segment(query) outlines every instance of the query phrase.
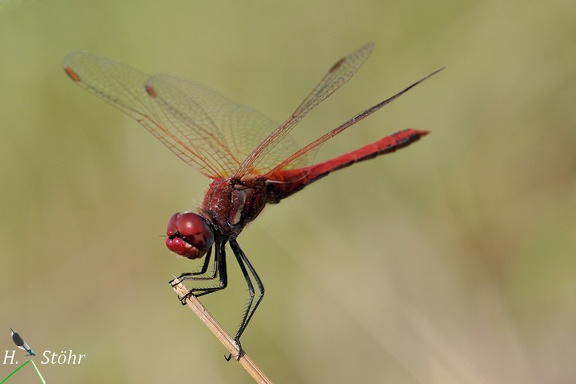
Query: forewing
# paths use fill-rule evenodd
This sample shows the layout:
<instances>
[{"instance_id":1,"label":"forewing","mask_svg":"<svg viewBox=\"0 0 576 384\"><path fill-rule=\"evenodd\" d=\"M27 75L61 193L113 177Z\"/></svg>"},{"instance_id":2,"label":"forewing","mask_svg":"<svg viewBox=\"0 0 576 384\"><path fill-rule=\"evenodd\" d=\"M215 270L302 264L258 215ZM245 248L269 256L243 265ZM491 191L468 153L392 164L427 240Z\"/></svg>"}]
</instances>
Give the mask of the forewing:
<instances>
[{"instance_id":1,"label":"forewing","mask_svg":"<svg viewBox=\"0 0 576 384\"><path fill-rule=\"evenodd\" d=\"M64 66L67 73L78 85L121 110L136 120L181 159L209 177L225 177L233 173L240 163L231 150L224 134L200 103L196 100L194 94L187 94L172 83L163 80L159 77L150 77L146 74L123 64L84 52L73 52L65 57Z\"/></svg>"}]
</instances>

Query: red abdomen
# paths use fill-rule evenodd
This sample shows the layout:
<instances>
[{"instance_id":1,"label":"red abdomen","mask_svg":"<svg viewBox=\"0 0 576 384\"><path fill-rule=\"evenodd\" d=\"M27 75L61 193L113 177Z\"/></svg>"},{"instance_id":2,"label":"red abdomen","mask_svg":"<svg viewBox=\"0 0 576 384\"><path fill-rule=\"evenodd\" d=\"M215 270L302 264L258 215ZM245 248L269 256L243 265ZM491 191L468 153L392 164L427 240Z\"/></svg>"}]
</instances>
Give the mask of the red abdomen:
<instances>
[{"instance_id":1,"label":"red abdomen","mask_svg":"<svg viewBox=\"0 0 576 384\"><path fill-rule=\"evenodd\" d=\"M269 182L268 188L276 195L278 201L289 196L315 181L335 171L365 160L371 159L377 156L394 152L399 149L407 146L418 140L423 136L429 133L428 131L411 129L407 129L388 136L387 136L373 143L327 161L311 166L298 169L281 171L271 177L274 181Z\"/></svg>"}]
</instances>

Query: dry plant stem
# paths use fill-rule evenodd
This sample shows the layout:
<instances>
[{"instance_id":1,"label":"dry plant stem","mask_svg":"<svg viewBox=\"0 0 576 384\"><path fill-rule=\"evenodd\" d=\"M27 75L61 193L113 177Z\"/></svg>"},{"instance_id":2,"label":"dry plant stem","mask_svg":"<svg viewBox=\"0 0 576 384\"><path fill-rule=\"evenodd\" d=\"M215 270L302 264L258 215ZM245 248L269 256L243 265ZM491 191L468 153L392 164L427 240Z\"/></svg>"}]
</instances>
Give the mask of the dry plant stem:
<instances>
[{"instance_id":1,"label":"dry plant stem","mask_svg":"<svg viewBox=\"0 0 576 384\"><path fill-rule=\"evenodd\" d=\"M238 348L234 340L224 329L200 302L197 298L191 295L187 298L186 303L199 318L218 339L230 353L252 377L256 382L265 384L272 383L260 369L256 365L244 351L241 356L238 357ZM181 282L173 287L174 291L181 297L185 296L189 291Z\"/></svg>"}]
</instances>

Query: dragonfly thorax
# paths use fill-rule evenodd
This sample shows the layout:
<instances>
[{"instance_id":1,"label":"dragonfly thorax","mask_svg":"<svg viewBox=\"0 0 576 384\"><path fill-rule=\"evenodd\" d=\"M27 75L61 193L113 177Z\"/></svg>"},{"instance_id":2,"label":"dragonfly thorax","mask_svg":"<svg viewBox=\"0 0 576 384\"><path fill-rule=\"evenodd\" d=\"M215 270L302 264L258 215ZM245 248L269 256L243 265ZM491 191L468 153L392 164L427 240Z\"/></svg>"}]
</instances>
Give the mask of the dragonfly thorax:
<instances>
[{"instance_id":1,"label":"dragonfly thorax","mask_svg":"<svg viewBox=\"0 0 576 384\"><path fill-rule=\"evenodd\" d=\"M209 186L204 198L201 208L201 213L209 219L220 234L225 237L236 237L248 223L254 220L264 208L269 201L266 184L263 179L254 178L246 182L236 179L215 179Z\"/></svg>"}]
</instances>

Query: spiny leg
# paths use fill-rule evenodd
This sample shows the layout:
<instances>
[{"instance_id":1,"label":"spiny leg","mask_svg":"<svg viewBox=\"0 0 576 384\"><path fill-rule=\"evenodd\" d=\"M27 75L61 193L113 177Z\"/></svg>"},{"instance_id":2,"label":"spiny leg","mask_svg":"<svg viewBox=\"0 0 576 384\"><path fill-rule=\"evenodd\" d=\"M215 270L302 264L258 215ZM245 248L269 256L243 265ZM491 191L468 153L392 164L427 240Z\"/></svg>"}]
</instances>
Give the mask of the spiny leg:
<instances>
[{"instance_id":1,"label":"spiny leg","mask_svg":"<svg viewBox=\"0 0 576 384\"><path fill-rule=\"evenodd\" d=\"M186 273L181 274L178 278L171 281L170 283L174 285L184 280L212 280L218 278L219 281L217 286L209 287L194 287L189 290L188 294L179 298L184 306L187 298L191 295L198 297L224 289L227 285L227 271L225 245L226 241L217 241L214 246L215 250L215 256L213 273L209 276L201 276L206 272L208 264L208 260L204 262L202 269L198 272ZM207 256L209 259L210 253Z\"/></svg>"},{"instance_id":2,"label":"spiny leg","mask_svg":"<svg viewBox=\"0 0 576 384\"><path fill-rule=\"evenodd\" d=\"M265 289L261 280L254 268L244 253L235 239L230 240L230 245L245 278L250 297L249 302L238 330L235 337L235 340L239 348L239 353L238 358L242 355L243 351L241 346L240 339L248 324L263 298ZM250 274L251 274L255 281L259 291L257 295L258 297L254 304L254 299L256 295ZM228 356L227 361L232 357Z\"/></svg>"},{"instance_id":3,"label":"spiny leg","mask_svg":"<svg viewBox=\"0 0 576 384\"><path fill-rule=\"evenodd\" d=\"M203 276L206 272L208 268L211 259L212 249L211 247L206 255L204 262L201 269L197 271L193 272L187 272L183 273L179 276L173 279L169 282L173 287L181 282L185 280L211 280L215 278L217 274L218 267L216 260L213 267L212 274L207 276Z\"/></svg>"}]
</instances>

